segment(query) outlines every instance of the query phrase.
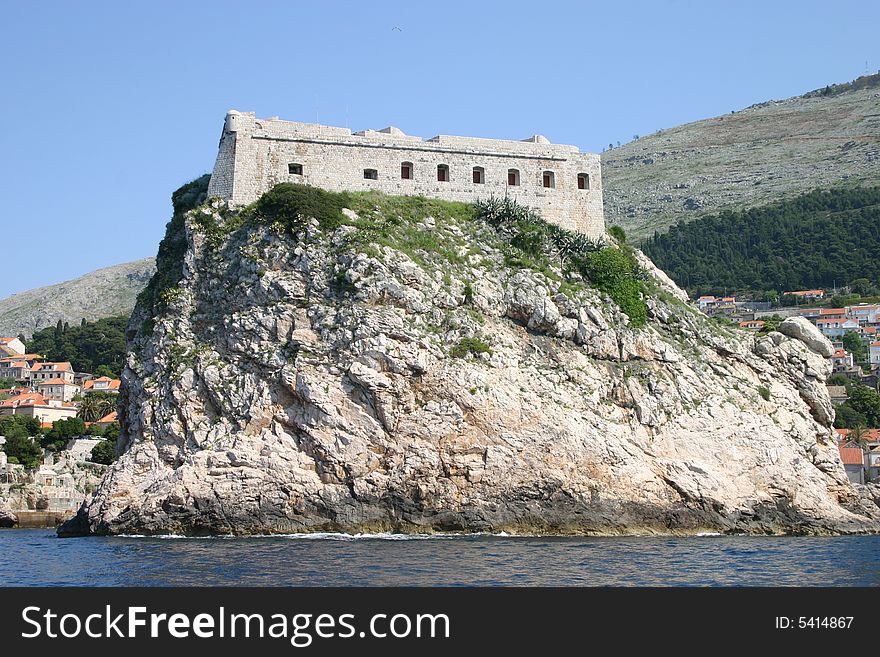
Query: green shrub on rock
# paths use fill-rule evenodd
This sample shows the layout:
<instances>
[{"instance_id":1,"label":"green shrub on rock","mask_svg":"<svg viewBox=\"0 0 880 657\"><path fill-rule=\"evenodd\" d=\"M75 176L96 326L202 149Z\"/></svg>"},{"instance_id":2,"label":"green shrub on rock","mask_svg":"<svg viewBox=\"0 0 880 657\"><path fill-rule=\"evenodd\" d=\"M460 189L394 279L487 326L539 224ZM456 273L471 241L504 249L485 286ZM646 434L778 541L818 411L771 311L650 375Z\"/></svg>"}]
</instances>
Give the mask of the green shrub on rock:
<instances>
[{"instance_id":1,"label":"green shrub on rock","mask_svg":"<svg viewBox=\"0 0 880 657\"><path fill-rule=\"evenodd\" d=\"M647 310L643 296L643 286L638 277L638 266L632 252L623 249L607 247L588 255L587 260L587 274L596 287L610 296L630 319L632 325L637 327L645 325L647 318Z\"/></svg>"},{"instance_id":2,"label":"green shrub on rock","mask_svg":"<svg viewBox=\"0 0 880 657\"><path fill-rule=\"evenodd\" d=\"M334 193L315 187L291 183L281 183L272 188L245 211L246 215L260 223L269 224L278 224L294 232L304 229L308 219L315 218L323 230L334 229L346 221L341 209L350 205L350 196L346 193Z\"/></svg>"},{"instance_id":3,"label":"green shrub on rock","mask_svg":"<svg viewBox=\"0 0 880 657\"><path fill-rule=\"evenodd\" d=\"M491 349L488 344L477 338L463 338L450 350L450 355L455 358L463 358L470 354L491 353Z\"/></svg>"}]
</instances>

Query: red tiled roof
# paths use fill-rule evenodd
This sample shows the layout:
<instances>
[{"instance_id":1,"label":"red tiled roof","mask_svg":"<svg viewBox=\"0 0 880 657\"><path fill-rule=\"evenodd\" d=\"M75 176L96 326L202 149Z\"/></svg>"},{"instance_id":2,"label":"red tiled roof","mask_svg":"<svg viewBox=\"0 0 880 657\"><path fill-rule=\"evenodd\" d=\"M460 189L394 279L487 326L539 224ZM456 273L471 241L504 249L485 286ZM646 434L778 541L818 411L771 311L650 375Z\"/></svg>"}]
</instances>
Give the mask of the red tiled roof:
<instances>
[{"instance_id":1,"label":"red tiled roof","mask_svg":"<svg viewBox=\"0 0 880 657\"><path fill-rule=\"evenodd\" d=\"M831 308L829 309L820 309L820 315L845 315L845 308Z\"/></svg>"},{"instance_id":2,"label":"red tiled roof","mask_svg":"<svg viewBox=\"0 0 880 657\"><path fill-rule=\"evenodd\" d=\"M70 362L47 362L45 363L36 363L33 368L33 371L38 371L44 368L48 371L60 371L58 372L73 371Z\"/></svg>"},{"instance_id":3,"label":"red tiled roof","mask_svg":"<svg viewBox=\"0 0 880 657\"><path fill-rule=\"evenodd\" d=\"M880 347L880 341L875 341L870 344L871 347Z\"/></svg>"},{"instance_id":4,"label":"red tiled roof","mask_svg":"<svg viewBox=\"0 0 880 657\"><path fill-rule=\"evenodd\" d=\"M0 408L12 408L21 406L46 405L46 399L42 394L33 392L27 392L15 396L5 400L0 400Z\"/></svg>"},{"instance_id":5,"label":"red tiled roof","mask_svg":"<svg viewBox=\"0 0 880 657\"><path fill-rule=\"evenodd\" d=\"M847 356L847 353L845 349L835 349L834 353L834 357L843 358Z\"/></svg>"},{"instance_id":6,"label":"red tiled roof","mask_svg":"<svg viewBox=\"0 0 880 657\"><path fill-rule=\"evenodd\" d=\"M817 326L821 324L823 325L828 324L840 323L841 324L852 323L856 323L854 319L848 318L829 318L827 319L817 319L815 323Z\"/></svg>"},{"instance_id":7,"label":"red tiled roof","mask_svg":"<svg viewBox=\"0 0 880 657\"><path fill-rule=\"evenodd\" d=\"M53 385L75 385L66 380L58 378L53 378L55 379L50 379L38 382L35 384L36 386Z\"/></svg>"},{"instance_id":8,"label":"red tiled roof","mask_svg":"<svg viewBox=\"0 0 880 657\"><path fill-rule=\"evenodd\" d=\"M870 442L880 441L880 428L873 428L869 429L863 429L863 436ZM847 440L852 430L844 428L836 429L842 440Z\"/></svg>"},{"instance_id":9,"label":"red tiled roof","mask_svg":"<svg viewBox=\"0 0 880 657\"><path fill-rule=\"evenodd\" d=\"M100 419L95 422L95 424L109 424L117 421L118 414L115 410L107 415Z\"/></svg>"},{"instance_id":10,"label":"red tiled roof","mask_svg":"<svg viewBox=\"0 0 880 657\"><path fill-rule=\"evenodd\" d=\"M862 449L858 447L850 447L838 446L842 462L846 465L864 465L864 457Z\"/></svg>"},{"instance_id":11,"label":"red tiled roof","mask_svg":"<svg viewBox=\"0 0 880 657\"><path fill-rule=\"evenodd\" d=\"M2 364L8 368L28 368L29 366L27 362L23 361L11 361L11 360Z\"/></svg>"},{"instance_id":12,"label":"red tiled roof","mask_svg":"<svg viewBox=\"0 0 880 657\"><path fill-rule=\"evenodd\" d=\"M790 291L784 292L784 295L803 296L819 296L824 295L824 290L816 289L812 290Z\"/></svg>"},{"instance_id":13,"label":"red tiled roof","mask_svg":"<svg viewBox=\"0 0 880 657\"><path fill-rule=\"evenodd\" d=\"M101 390L115 390L119 389L121 382L119 379L111 379L108 377L102 377L95 380L88 380L83 384L84 390L93 390L96 381L106 382L108 385L98 389Z\"/></svg>"},{"instance_id":14,"label":"red tiled roof","mask_svg":"<svg viewBox=\"0 0 880 657\"><path fill-rule=\"evenodd\" d=\"M5 400L0 400L0 408L15 408L39 406L49 407L49 401L43 394L36 392L27 392L15 396ZM76 408L70 404L63 403L53 407L57 408Z\"/></svg>"}]
</instances>

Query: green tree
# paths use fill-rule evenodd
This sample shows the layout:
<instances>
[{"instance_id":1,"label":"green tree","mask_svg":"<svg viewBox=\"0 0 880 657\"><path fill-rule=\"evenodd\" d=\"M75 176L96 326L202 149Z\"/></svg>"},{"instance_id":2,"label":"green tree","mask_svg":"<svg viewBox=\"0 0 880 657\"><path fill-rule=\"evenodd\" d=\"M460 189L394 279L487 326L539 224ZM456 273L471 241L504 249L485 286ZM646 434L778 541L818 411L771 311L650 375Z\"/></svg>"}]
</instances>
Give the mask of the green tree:
<instances>
[{"instance_id":1,"label":"green tree","mask_svg":"<svg viewBox=\"0 0 880 657\"><path fill-rule=\"evenodd\" d=\"M100 367L103 374L117 379L124 364L127 347L125 332L128 321L128 317L118 316L99 320L64 329L63 324L35 332L31 340L26 342L28 352L41 354L51 361L70 361L75 371L96 373Z\"/></svg>"},{"instance_id":2,"label":"green tree","mask_svg":"<svg viewBox=\"0 0 880 657\"><path fill-rule=\"evenodd\" d=\"M627 242L627 238L626 233L623 227L617 225L613 225L608 228L608 233L618 242L622 244Z\"/></svg>"},{"instance_id":3,"label":"green tree","mask_svg":"<svg viewBox=\"0 0 880 657\"><path fill-rule=\"evenodd\" d=\"M6 436L6 442L3 448L9 458L18 460L16 461L29 469L33 469L39 466L41 462L42 451L34 439L22 434L25 432L15 432L10 436Z\"/></svg>"},{"instance_id":4,"label":"green tree","mask_svg":"<svg viewBox=\"0 0 880 657\"><path fill-rule=\"evenodd\" d=\"M94 374L97 378L103 377L116 378L115 373L107 365L101 364L95 369Z\"/></svg>"},{"instance_id":5,"label":"green tree","mask_svg":"<svg viewBox=\"0 0 880 657\"><path fill-rule=\"evenodd\" d=\"M42 446L47 449L57 452L63 450L71 438L86 435L86 426L84 421L80 418L67 418L53 422L52 428L42 438Z\"/></svg>"},{"instance_id":6,"label":"green tree","mask_svg":"<svg viewBox=\"0 0 880 657\"><path fill-rule=\"evenodd\" d=\"M871 427L880 427L880 394L869 386L858 384L851 387L849 394L849 400L845 403L854 410L864 416L865 420L864 425Z\"/></svg>"},{"instance_id":7,"label":"green tree","mask_svg":"<svg viewBox=\"0 0 880 657\"><path fill-rule=\"evenodd\" d=\"M31 417L19 415L13 415L11 416L4 416L0 417L0 435L7 437L14 433L30 437L37 436L41 434L41 425L38 419Z\"/></svg>"},{"instance_id":8,"label":"green tree","mask_svg":"<svg viewBox=\"0 0 880 657\"><path fill-rule=\"evenodd\" d=\"M841 341L845 350L852 354L856 362L863 362L867 360L867 350L863 341L857 332L853 331L848 331L842 336Z\"/></svg>"},{"instance_id":9,"label":"green tree","mask_svg":"<svg viewBox=\"0 0 880 657\"><path fill-rule=\"evenodd\" d=\"M844 428L851 429L860 426L864 426L868 423L865 415L855 410L846 402L837 406L835 410L836 411L834 423L834 428Z\"/></svg>"},{"instance_id":10,"label":"green tree","mask_svg":"<svg viewBox=\"0 0 880 657\"><path fill-rule=\"evenodd\" d=\"M108 465L112 464L116 459L116 440L104 439L92 448L90 459L93 462Z\"/></svg>"},{"instance_id":11,"label":"green tree","mask_svg":"<svg viewBox=\"0 0 880 657\"><path fill-rule=\"evenodd\" d=\"M867 278L861 277L850 282L849 287L855 293L863 296L869 294L872 289L871 281Z\"/></svg>"},{"instance_id":12,"label":"green tree","mask_svg":"<svg viewBox=\"0 0 880 657\"><path fill-rule=\"evenodd\" d=\"M813 191L793 199L740 211L727 211L670 227L666 234L656 234L641 246L657 265L694 294L718 294L765 290L828 289L844 281L880 281L880 258L875 257L880 248L880 187L860 188L855 187ZM796 297L786 296L780 301L784 305L798 304Z\"/></svg>"},{"instance_id":13,"label":"green tree","mask_svg":"<svg viewBox=\"0 0 880 657\"><path fill-rule=\"evenodd\" d=\"M115 409L117 400L115 395L99 391L86 394L81 403L79 408L78 417L85 422L95 422L110 413Z\"/></svg>"},{"instance_id":14,"label":"green tree","mask_svg":"<svg viewBox=\"0 0 880 657\"><path fill-rule=\"evenodd\" d=\"M849 378L842 374L833 374L827 381L827 385L832 386L844 386L849 388L852 382Z\"/></svg>"}]
</instances>

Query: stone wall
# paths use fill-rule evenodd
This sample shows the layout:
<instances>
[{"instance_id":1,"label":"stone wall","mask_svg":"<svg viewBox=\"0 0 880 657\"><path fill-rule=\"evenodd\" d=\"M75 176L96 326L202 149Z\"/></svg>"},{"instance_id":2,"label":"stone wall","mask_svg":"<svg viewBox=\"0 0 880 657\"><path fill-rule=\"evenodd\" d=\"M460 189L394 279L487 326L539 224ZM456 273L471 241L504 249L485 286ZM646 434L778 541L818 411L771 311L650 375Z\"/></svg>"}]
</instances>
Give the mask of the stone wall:
<instances>
[{"instance_id":1,"label":"stone wall","mask_svg":"<svg viewBox=\"0 0 880 657\"><path fill-rule=\"evenodd\" d=\"M443 135L427 140L405 134L394 128L352 134L349 129L269 119L257 119L253 113L231 112L227 115L208 194L228 199L235 205L248 204L278 183L295 182L316 186L332 191L361 191L376 190L392 195L418 195L455 201L471 202L492 195L513 197L522 204L538 209L547 221L597 237L604 233L600 156L581 152L574 146L552 144L539 135L526 141L499 140L448 136ZM507 175L512 168L518 172L519 184L510 186ZM438 180L438 165L449 167L447 181ZM412 165L412 178L402 178L402 164ZM587 189L578 189L578 175L588 176ZM482 182L474 182L474 168L482 169ZM544 187L544 173L551 175L552 187ZM375 178L366 178L365 171L375 172Z\"/></svg>"}]
</instances>

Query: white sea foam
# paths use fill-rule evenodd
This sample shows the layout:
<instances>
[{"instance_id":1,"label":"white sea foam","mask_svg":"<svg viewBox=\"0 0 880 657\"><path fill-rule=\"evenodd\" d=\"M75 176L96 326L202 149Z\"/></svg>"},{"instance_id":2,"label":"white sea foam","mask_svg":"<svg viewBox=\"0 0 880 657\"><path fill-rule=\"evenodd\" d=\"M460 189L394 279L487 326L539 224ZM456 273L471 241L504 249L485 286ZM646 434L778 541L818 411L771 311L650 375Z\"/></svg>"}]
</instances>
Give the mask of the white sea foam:
<instances>
[{"instance_id":1,"label":"white sea foam","mask_svg":"<svg viewBox=\"0 0 880 657\"><path fill-rule=\"evenodd\" d=\"M351 534L336 532L315 532L309 533L274 534L256 534L240 536L230 535L192 536L173 534L151 535L127 534L121 534L114 536L118 538L139 539L183 540L220 540L270 538L294 540L320 540L343 541L370 540L404 541L411 540L437 540L484 536L491 537L510 537L508 533L503 532L495 534L487 533L443 533L421 534L379 533L365 533Z\"/></svg>"}]
</instances>

